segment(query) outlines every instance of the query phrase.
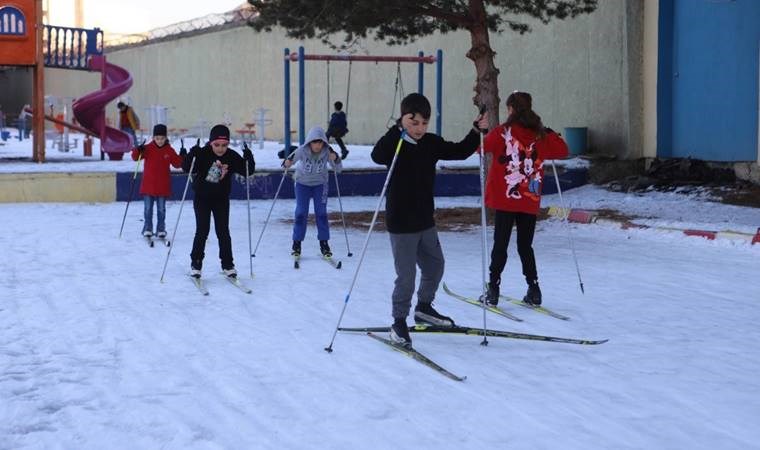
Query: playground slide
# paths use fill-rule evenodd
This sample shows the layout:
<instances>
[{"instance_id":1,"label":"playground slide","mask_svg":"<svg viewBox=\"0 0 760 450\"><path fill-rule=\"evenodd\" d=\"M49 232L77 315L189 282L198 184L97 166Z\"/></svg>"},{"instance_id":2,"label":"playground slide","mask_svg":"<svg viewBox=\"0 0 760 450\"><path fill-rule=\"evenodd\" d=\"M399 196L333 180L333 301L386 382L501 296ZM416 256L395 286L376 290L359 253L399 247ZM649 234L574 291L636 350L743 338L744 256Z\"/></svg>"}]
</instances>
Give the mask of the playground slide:
<instances>
[{"instance_id":1,"label":"playground slide","mask_svg":"<svg viewBox=\"0 0 760 450\"><path fill-rule=\"evenodd\" d=\"M99 70L102 74L102 89L86 95L76 100L73 105L73 113L79 123L85 128L91 131L100 137L102 150L107 153L123 153L132 150L132 144L130 136L118 129L106 126L105 121L105 106L114 99L126 92L131 86L133 81L129 72L123 68L107 62L104 56L92 55L89 61L90 70Z\"/></svg>"}]
</instances>

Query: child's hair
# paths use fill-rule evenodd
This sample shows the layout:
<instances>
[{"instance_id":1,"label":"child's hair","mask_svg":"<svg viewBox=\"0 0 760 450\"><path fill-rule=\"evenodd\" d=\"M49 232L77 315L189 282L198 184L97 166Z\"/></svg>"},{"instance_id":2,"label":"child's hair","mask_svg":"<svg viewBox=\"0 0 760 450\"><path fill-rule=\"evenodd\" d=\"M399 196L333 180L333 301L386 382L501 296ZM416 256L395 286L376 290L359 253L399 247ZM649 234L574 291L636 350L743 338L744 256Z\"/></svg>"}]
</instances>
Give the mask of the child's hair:
<instances>
[{"instance_id":1,"label":"child's hair","mask_svg":"<svg viewBox=\"0 0 760 450\"><path fill-rule=\"evenodd\" d=\"M408 95L402 100L400 108L402 117L408 114L420 114L425 119L429 119L431 115L431 107L429 101L424 95L417 93L413 93Z\"/></svg>"},{"instance_id":2,"label":"child's hair","mask_svg":"<svg viewBox=\"0 0 760 450\"><path fill-rule=\"evenodd\" d=\"M513 113L507 119L505 126L508 127L512 124L516 123L535 132L541 139L545 134L545 130L540 117L532 109L532 98L530 93L514 91L507 99L506 105L512 107Z\"/></svg>"},{"instance_id":3,"label":"child's hair","mask_svg":"<svg viewBox=\"0 0 760 450\"><path fill-rule=\"evenodd\" d=\"M341 111L343 106L343 103L339 101L336 101L334 104L334 109L337 111Z\"/></svg>"}]
</instances>

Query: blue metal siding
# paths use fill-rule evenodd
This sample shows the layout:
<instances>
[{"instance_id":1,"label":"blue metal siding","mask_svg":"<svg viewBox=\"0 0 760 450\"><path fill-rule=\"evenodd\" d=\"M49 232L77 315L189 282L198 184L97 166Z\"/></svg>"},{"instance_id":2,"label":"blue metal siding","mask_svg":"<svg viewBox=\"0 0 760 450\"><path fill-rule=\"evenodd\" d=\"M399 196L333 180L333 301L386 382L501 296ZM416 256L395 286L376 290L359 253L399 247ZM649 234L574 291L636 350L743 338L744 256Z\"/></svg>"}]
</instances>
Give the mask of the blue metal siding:
<instances>
[{"instance_id":1,"label":"blue metal siding","mask_svg":"<svg viewBox=\"0 0 760 450\"><path fill-rule=\"evenodd\" d=\"M753 161L757 159L758 131L758 59L760 36L760 0L661 0L660 5L660 39L658 79L658 156L689 157L713 161Z\"/></svg>"}]
</instances>

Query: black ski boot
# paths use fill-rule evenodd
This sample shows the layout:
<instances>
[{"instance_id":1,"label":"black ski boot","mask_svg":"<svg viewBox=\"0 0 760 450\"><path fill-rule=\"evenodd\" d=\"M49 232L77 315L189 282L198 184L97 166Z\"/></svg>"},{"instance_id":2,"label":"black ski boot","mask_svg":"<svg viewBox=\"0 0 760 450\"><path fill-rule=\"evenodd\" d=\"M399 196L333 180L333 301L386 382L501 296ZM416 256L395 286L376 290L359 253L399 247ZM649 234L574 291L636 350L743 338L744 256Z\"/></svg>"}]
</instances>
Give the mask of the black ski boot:
<instances>
[{"instance_id":1,"label":"black ski boot","mask_svg":"<svg viewBox=\"0 0 760 450\"><path fill-rule=\"evenodd\" d=\"M201 278L202 262L202 260L192 260L191 263L191 268L190 275L195 278Z\"/></svg>"},{"instance_id":2,"label":"black ski boot","mask_svg":"<svg viewBox=\"0 0 760 450\"><path fill-rule=\"evenodd\" d=\"M389 339L394 343L408 348L412 348L412 343L411 339L405 319L397 318L394 322L391 328Z\"/></svg>"},{"instance_id":3,"label":"black ski boot","mask_svg":"<svg viewBox=\"0 0 760 450\"><path fill-rule=\"evenodd\" d=\"M320 242L319 240L320 246L320 250L323 256L327 257L328 258L332 257L332 253L327 240L321 240Z\"/></svg>"},{"instance_id":4,"label":"black ski boot","mask_svg":"<svg viewBox=\"0 0 760 450\"><path fill-rule=\"evenodd\" d=\"M437 312L433 307L431 303L417 303L414 316L416 323L426 324L445 327L454 327L454 320Z\"/></svg>"},{"instance_id":5,"label":"black ski boot","mask_svg":"<svg viewBox=\"0 0 760 450\"><path fill-rule=\"evenodd\" d=\"M526 294L523 299L524 302L532 306L540 306L542 302L542 296L540 288L537 280L533 280L528 282L528 289Z\"/></svg>"},{"instance_id":6,"label":"black ski boot","mask_svg":"<svg viewBox=\"0 0 760 450\"><path fill-rule=\"evenodd\" d=\"M300 256L301 252L301 241L294 240L293 242L291 255L294 256Z\"/></svg>"},{"instance_id":7,"label":"black ski boot","mask_svg":"<svg viewBox=\"0 0 760 450\"><path fill-rule=\"evenodd\" d=\"M495 307L498 305L500 292L500 279L492 279L487 286L487 290L484 296L479 297L481 302L485 301L486 305L489 306Z\"/></svg>"}]
</instances>

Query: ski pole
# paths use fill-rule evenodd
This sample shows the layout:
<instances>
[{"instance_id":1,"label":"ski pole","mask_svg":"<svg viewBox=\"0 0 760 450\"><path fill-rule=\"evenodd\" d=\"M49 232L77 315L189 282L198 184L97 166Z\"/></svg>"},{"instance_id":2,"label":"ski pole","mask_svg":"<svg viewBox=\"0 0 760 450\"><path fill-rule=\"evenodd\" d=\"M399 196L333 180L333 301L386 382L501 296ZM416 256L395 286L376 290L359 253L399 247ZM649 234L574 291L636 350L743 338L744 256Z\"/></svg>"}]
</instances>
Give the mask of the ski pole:
<instances>
[{"instance_id":1,"label":"ski pole","mask_svg":"<svg viewBox=\"0 0 760 450\"><path fill-rule=\"evenodd\" d=\"M119 238L121 238L128 210L133 194L134 187L136 178L139 168L142 157L142 152L140 152L137 161L130 187L130 192L126 206L119 234ZM142 144L144 145L145 140Z\"/></svg>"},{"instance_id":2,"label":"ski pole","mask_svg":"<svg viewBox=\"0 0 760 450\"><path fill-rule=\"evenodd\" d=\"M256 245L251 253L251 258L256 257L256 252L261 241L264 233L269 221L272 212L275 204L279 195L280 191L287 174L289 167L285 167L282 176L266 218L259 237L257 241ZM292 151L287 157L286 160L290 158L296 151Z\"/></svg>"},{"instance_id":3,"label":"ski pole","mask_svg":"<svg viewBox=\"0 0 760 450\"><path fill-rule=\"evenodd\" d=\"M250 200L249 165L247 158L245 162L246 174L246 185L247 207L248 232L249 252L249 257L250 277L253 278L252 257L252 249L251 226ZM244 141L244 150L250 149Z\"/></svg>"},{"instance_id":4,"label":"ski pole","mask_svg":"<svg viewBox=\"0 0 760 450\"><path fill-rule=\"evenodd\" d=\"M576 253L570 225L568 220L569 214L569 210L566 209L561 190L560 184L556 167L554 163L554 160L550 160L552 167L561 205L564 211L568 211L568 213L564 218L567 228L567 234L571 249L575 266L581 292L585 294L584 287L580 272Z\"/></svg>"},{"instance_id":5,"label":"ski pole","mask_svg":"<svg viewBox=\"0 0 760 450\"><path fill-rule=\"evenodd\" d=\"M349 301L351 293L357 280L358 274L368 246L369 240L373 230L381 205L398 157L404 138L406 135L406 130L403 130L397 144L393 158L390 166L375 209L369 229L367 233L357 266L355 270L351 284L345 298L343 306L337 324L335 328L329 345L324 350L331 354L333 344Z\"/></svg>"},{"instance_id":6,"label":"ski pole","mask_svg":"<svg viewBox=\"0 0 760 450\"><path fill-rule=\"evenodd\" d=\"M186 196L191 179L194 166L196 159L197 158L193 157L188 174L186 184L184 189L176 222L173 232L171 241L172 245L175 241L176 234L179 224ZM163 283L164 276L170 256L172 249L174 245L168 247L167 254L163 268L160 280Z\"/></svg>"},{"instance_id":7,"label":"ski pole","mask_svg":"<svg viewBox=\"0 0 760 450\"><path fill-rule=\"evenodd\" d=\"M479 166L480 185L481 191L480 199L481 205L481 232L482 238L481 245L482 249L481 254L482 282L484 291L481 299L483 316L483 340L480 345L486 346L488 345L486 329L487 331L486 299L487 293L486 270L486 254L487 248L486 225L486 214L484 201L485 189L484 138L483 130L479 131L480 139ZM481 117L485 113L486 109L485 105L480 107L480 113Z\"/></svg>"},{"instance_id":8,"label":"ski pole","mask_svg":"<svg viewBox=\"0 0 760 450\"><path fill-rule=\"evenodd\" d=\"M344 234L346 242L347 252L347 257L352 257L353 254L350 250L349 243L347 235L346 225L344 213L342 206L342 203L338 179L336 170L334 171L335 183L339 205Z\"/></svg>"}]
</instances>

